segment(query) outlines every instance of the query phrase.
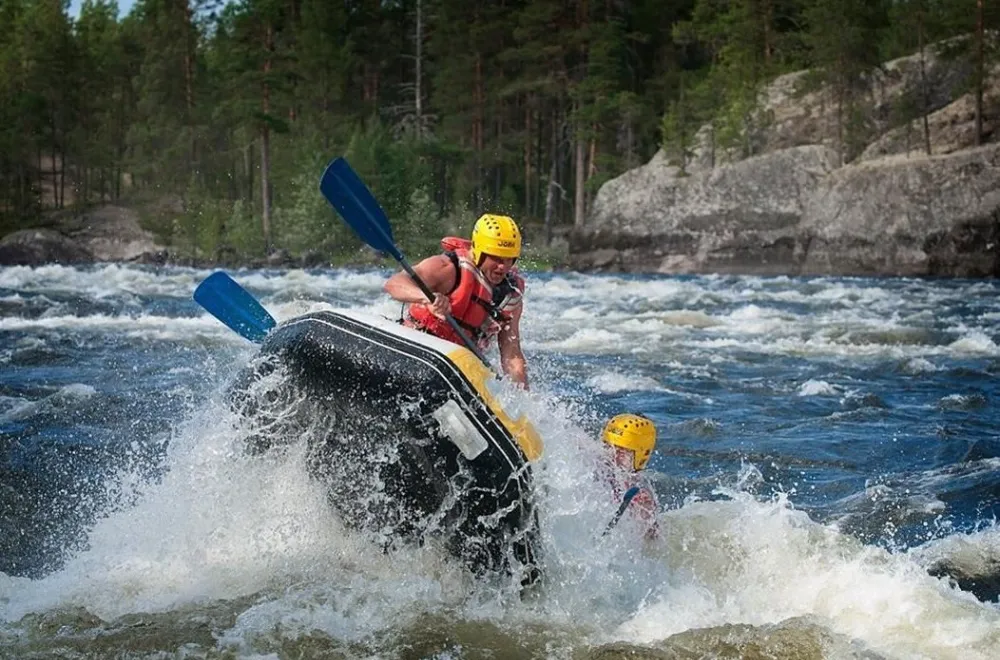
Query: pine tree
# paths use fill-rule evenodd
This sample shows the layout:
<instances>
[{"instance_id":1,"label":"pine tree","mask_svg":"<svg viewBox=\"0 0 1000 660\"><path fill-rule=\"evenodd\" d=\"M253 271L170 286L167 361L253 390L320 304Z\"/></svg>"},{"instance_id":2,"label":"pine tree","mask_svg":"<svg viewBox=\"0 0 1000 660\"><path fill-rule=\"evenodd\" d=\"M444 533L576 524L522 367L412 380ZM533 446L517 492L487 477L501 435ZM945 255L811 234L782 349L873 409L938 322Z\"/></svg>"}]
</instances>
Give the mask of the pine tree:
<instances>
[{"instance_id":1,"label":"pine tree","mask_svg":"<svg viewBox=\"0 0 1000 660\"><path fill-rule=\"evenodd\" d=\"M855 157L869 136L865 120L859 111L858 101L862 93L866 90L871 70L880 64L879 44L887 23L887 11L886 0L813 0L803 13L810 29L805 37L815 82L831 89L836 106L837 126L837 146L842 162L848 162Z\"/></svg>"},{"instance_id":2,"label":"pine tree","mask_svg":"<svg viewBox=\"0 0 1000 660\"><path fill-rule=\"evenodd\" d=\"M51 205L57 208L65 207L66 153L79 102L79 87L76 83L77 52L66 11L68 3L58 0L36 0L27 4L22 17L21 55L23 59L25 92L37 112L32 126L38 152L43 199L51 198ZM48 160L48 178L42 164L44 155Z\"/></svg>"}]
</instances>

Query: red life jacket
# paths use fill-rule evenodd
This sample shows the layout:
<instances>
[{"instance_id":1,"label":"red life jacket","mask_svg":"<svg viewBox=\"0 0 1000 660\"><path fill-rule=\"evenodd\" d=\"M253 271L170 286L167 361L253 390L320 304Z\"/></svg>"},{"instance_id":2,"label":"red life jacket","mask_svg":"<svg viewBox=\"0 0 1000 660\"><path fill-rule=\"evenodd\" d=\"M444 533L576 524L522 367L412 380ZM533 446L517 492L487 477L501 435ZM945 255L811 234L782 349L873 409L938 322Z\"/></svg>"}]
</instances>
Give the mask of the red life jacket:
<instances>
[{"instance_id":1,"label":"red life jacket","mask_svg":"<svg viewBox=\"0 0 1000 660\"><path fill-rule=\"evenodd\" d=\"M512 313L521 303L525 286L524 281L515 270L510 271L503 282L492 287L472 260L470 240L454 237L446 237L440 242L445 253L456 267L456 283L449 295L452 316L481 350L486 350L492 337L498 334L510 321ZM425 304L412 304L409 308L405 324L459 344L464 343L448 322L437 318Z\"/></svg>"}]
</instances>

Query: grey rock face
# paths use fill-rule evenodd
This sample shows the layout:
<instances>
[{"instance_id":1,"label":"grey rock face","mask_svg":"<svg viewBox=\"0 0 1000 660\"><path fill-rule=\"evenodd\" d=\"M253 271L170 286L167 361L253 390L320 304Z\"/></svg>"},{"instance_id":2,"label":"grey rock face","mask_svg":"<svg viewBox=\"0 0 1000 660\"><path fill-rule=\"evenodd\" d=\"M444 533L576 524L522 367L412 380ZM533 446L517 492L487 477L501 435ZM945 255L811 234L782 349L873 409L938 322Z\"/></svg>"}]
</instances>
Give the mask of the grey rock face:
<instances>
[{"instance_id":1,"label":"grey rock face","mask_svg":"<svg viewBox=\"0 0 1000 660\"><path fill-rule=\"evenodd\" d=\"M1000 276L1000 144L975 147L974 106L965 88L969 67L960 60L939 57L931 50L889 62L869 76L867 93L857 99L857 110L865 115L863 150L852 142L852 153L840 153L836 101L827 89L807 90L808 72L789 73L774 80L761 94L759 112L746 126L741 155L713 147L711 126L700 129L684 175L661 151L650 162L602 185L594 201L585 226L571 233L569 249L571 268L676 273L709 272L769 274L818 274ZM986 139L999 137L1000 109L996 88L988 90L982 131ZM902 122L903 109L927 111L932 156L926 156L922 121ZM1000 84L1000 69L989 76L994 85ZM760 155L740 160L749 150Z\"/></svg>"},{"instance_id":2,"label":"grey rock face","mask_svg":"<svg viewBox=\"0 0 1000 660\"><path fill-rule=\"evenodd\" d=\"M18 265L35 266L50 263L73 264L93 262L93 255L77 242L56 231L48 229L30 229L17 231L7 235L0 241L0 265Z\"/></svg>"},{"instance_id":3,"label":"grey rock face","mask_svg":"<svg viewBox=\"0 0 1000 660\"><path fill-rule=\"evenodd\" d=\"M95 261L135 261L162 252L163 248L157 245L152 234L141 227L135 212L130 209L109 205L94 209L64 222L61 227L63 231L93 253Z\"/></svg>"},{"instance_id":4,"label":"grey rock face","mask_svg":"<svg viewBox=\"0 0 1000 660\"><path fill-rule=\"evenodd\" d=\"M997 245L1000 222L1000 145L993 145L934 158L894 158L837 169L837 154L826 147L810 146L787 149L682 178L659 158L604 185L597 195L588 226L570 236L570 259L572 268L677 273L708 272L771 274L853 274L986 276L1000 274Z\"/></svg>"},{"instance_id":5,"label":"grey rock face","mask_svg":"<svg viewBox=\"0 0 1000 660\"><path fill-rule=\"evenodd\" d=\"M62 218L55 223L54 228L23 230L5 236L0 243L0 265L39 265L47 263L89 263L97 261L119 262L128 261L147 263L162 263L166 253L156 242L152 234L142 228L135 213L131 210L115 206L103 206L76 216Z\"/></svg>"},{"instance_id":6,"label":"grey rock face","mask_svg":"<svg viewBox=\"0 0 1000 660\"><path fill-rule=\"evenodd\" d=\"M849 273L866 274L984 276L999 275L997 237L1000 220L1000 144L939 157L883 160L841 169L831 174L807 201L800 227L802 234L812 237L801 271L809 273Z\"/></svg>"},{"instance_id":7,"label":"grey rock face","mask_svg":"<svg viewBox=\"0 0 1000 660\"><path fill-rule=\"evenodd\" d=\"M822 146L807 146L785 150L682 178L660 158L604 185L598 193L588 226L570 236L571 267L584 269L635 270L678 273L721 272L783 273L804 258L798 227L807 198L835 166L836 154Z\"/></svg>"}]
</instances>

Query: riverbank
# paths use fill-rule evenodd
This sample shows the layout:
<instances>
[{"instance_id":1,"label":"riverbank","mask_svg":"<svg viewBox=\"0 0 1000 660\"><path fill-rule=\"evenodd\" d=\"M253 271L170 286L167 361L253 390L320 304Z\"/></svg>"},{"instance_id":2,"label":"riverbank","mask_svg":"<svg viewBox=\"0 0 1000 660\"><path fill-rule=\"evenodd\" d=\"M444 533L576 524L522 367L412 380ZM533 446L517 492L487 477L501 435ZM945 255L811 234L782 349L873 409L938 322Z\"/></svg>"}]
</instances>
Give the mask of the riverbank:
<instances>
[{"instance_id":1,"label":"riverbank","mask_svg":"<svg viewBox=\"0 0 1000 660\"><path fill-rule=\"evenodd\" d=\"M170 221L153 217L149 207L108 204L77 212L67 210L47 213L29 228L12 231L0 238L0 265L20 265L37 266L54 263L76 265L103 262L185 266L204 268L285 268L362 267L396 267L395 261L373 250L358 240L340 246L341 250L333 253L316 248L296 253L286 249L276 249L266 256L246 257L224 247L208 255L188 242L171 240ZM526 224L523 229L527 238L521 264L528 270L561 270L569 267L566 230L556 232L551 245L547 246L541 240L531 241L531 235L542 235L542 227ZM431 253L434 246L429 238L417 249L403 251L415 262Z\"/></svg>"}]
</instances>

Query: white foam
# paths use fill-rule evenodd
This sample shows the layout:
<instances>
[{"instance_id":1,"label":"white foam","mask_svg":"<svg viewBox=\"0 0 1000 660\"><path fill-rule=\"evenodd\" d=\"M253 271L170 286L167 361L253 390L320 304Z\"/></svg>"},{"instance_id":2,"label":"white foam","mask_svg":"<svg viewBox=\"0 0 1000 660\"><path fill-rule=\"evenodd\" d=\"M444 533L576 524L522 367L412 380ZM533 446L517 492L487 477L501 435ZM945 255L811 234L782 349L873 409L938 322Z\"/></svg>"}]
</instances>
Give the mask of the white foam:
<instances>
[{"instance_id":1,"label":"white foam","mask_svg":"<svg viewBox=\"0 0 1000 660\"><path fill-rule=\"evenodd\" d=\"M236 444L238 436L227 413L213 405L185 423L170 444L169 470L158 484L143 484L129 480L126 474L118 485L122 501L139 500L97 522L89 536L89 549L70 559L62 570L39 581L15 580L4 590L0 613L7 620L55 607L80 606L104 618L132 612L162 611L186 604L250 594L265 588L276 580L296 580L337 563L337 549L344 536L324 497L305 473L303 456L290 453L273 460L248 460Z\"/></svg>"},{"instance_id":2,"label":"white foam","mask_svg":"<svg viewBox=\"0 0 1000 660\"><path fill-rule=\"evenodd\" d=\"M972 331L950 344L949 348L957 353L976 354L1000 355L1000 349L995 342L982 331Z\"/></svg>"},{"instance_id":3,"label":"white foam","mask_svg":"<svg viewBox=\"0 0 1000 660\"><path fill-rule=\"evenodd\" d=\"M0 415L0 422L7 422L27 419L42 412L87 400L96 394L96 389L91 385L79 383L65 385L52 393L39 400L29 400L8 398L12 403L8 409Z\"/></svg>"},{"instance_id":4,"label":"white foam","mask_svg":"<svg viewBox=\"0 0 1000 660\"><path fill-rule=\"evenodd\" d=\"M605 372L588 378L586 384L595 390L605 393L612 393L626 391L657 391L663 389L658 381L650 377L629 375L609 372Z\"/></svg>"},{"instance_id":5,"label":"white foam","mask_svg":"<svg viewBox=\"0 0 1000 660\"><path fill-rule=\"evenodd\" d=\"M903 369L905 373L916 375L917 374L934 372L939 369L931 362L925 358L915 357L913 358L909 358L904 362Z\"/></svg>"},{"instance_id":6,"label":"white foam","mask_svg":"<svg viewBox=\"0 0 1000 660\"><path fill-rule=\"evenodd\" d=\"M213 402L179 427L171 440L167 473L155 484L120 479L122 502L135 501L96 523L88 546L56 573L36 581L0 576L0 617L8 621L58 607L80 606L105 619L132 612L153 612L253 594L270 594L247 608L219 641L220 647L240 651L262 636L292 637L318 630L348 642L404 626L424 612L458 613L461 618L491 620L502 626L535 625L574 627L574 643L655 643L681 631L728 623L771 624L806 616L889 657L992 658L1000 632L1000 613L930 577L914 558L866 546L814 522L781 499L761 503L742 491L721 493L730 500L691 503L661 516L662 539L648 546L627 521L604 539L598 535L617 506L606 487L593 477L604 453L595 436L601 420L542 391L528 394L501 382L496 393L514 415L527 414L547 441L545 457L536 465L546 583L537 599L521 603L515 591L475 584L433 545L385 556L340 526L321 489L306 476L300 447L253 459L242 454L237 427L219 402Z\"/></svg>"},{"instance_id":7,"label":"white foam","mask_svg":"<svg viewBox=\"0 0 1000 660\"><path fill-rule=\"evenodd\" d=\"M801 384L799 388L798 393L799 396L811 396L832 395L837 394L837 388L823 380L815 380L811 379Z\"/></svg>"},{"instance_id":8,"label":"white foam","mask_svg":"<svg viewBox=\"0 0 1000 660\"><path fill-rule=\"evenodd\" d=\"M546 348L550 350L577 352L583 351L601 353L619 350L620 334L606 330L587 328L578 330L565 339L546 344Z\"/></svg>"},{"instance_id":9,"label":"white foam","mask_svg":"<svg viewBox=\"0 0 1000 660\"><path fill-rule=\"evenodd\" d=\"M891 657L928 657L960 660L993 658L1000 635L1000 612L930 576L906 555L895 555L860 543L812 521L780 500L770 505L755 502L740 494L734 501L694 503L664 516L664 525L673 531L658 550L675 571L674 581L617 630L616 638L651 643L687 629L732 623L767 625L798 617L813 617L837 633L863 641L868 647Z\"/></svg>"}]
</instances>

